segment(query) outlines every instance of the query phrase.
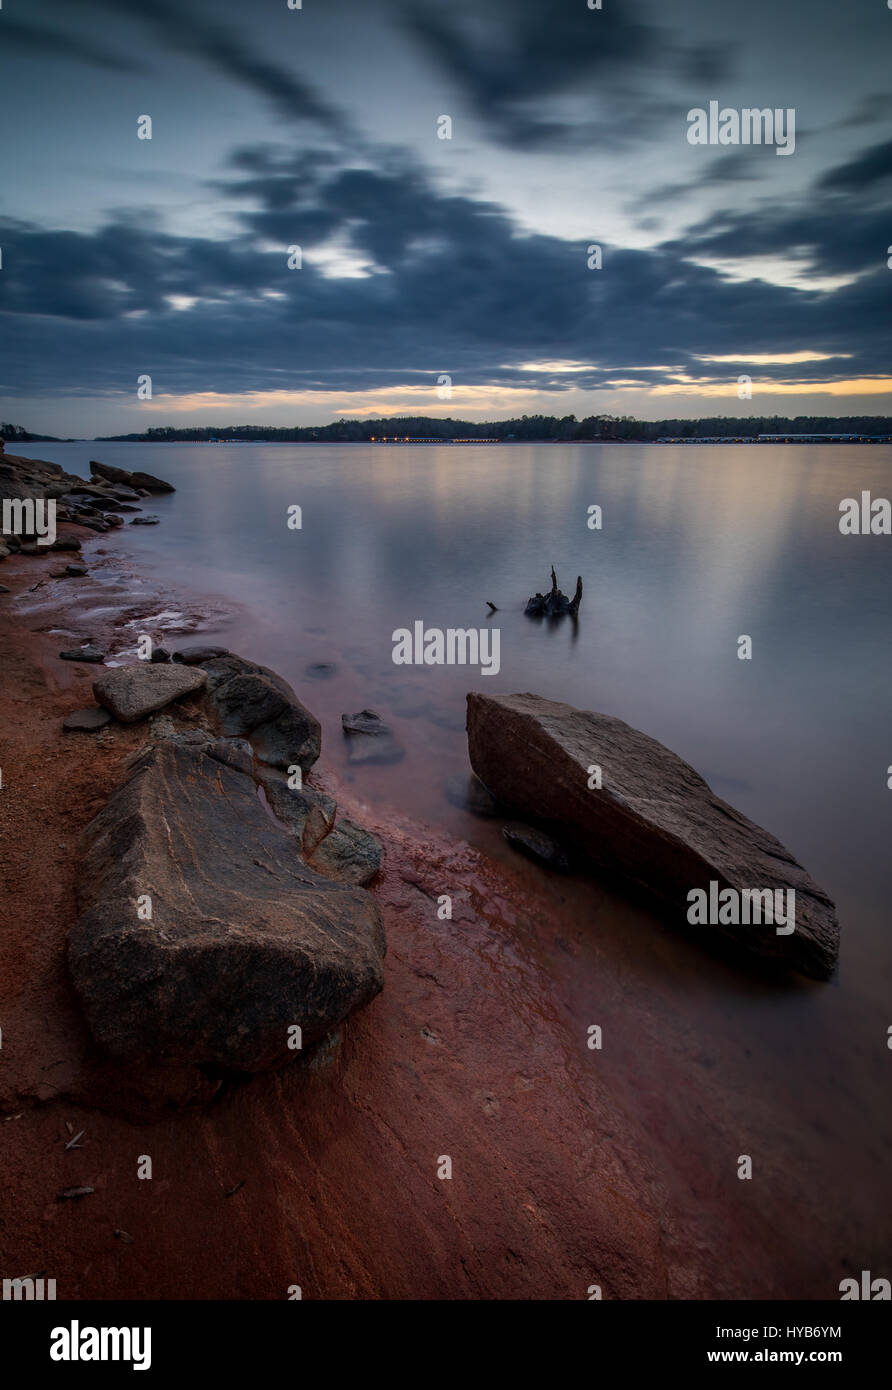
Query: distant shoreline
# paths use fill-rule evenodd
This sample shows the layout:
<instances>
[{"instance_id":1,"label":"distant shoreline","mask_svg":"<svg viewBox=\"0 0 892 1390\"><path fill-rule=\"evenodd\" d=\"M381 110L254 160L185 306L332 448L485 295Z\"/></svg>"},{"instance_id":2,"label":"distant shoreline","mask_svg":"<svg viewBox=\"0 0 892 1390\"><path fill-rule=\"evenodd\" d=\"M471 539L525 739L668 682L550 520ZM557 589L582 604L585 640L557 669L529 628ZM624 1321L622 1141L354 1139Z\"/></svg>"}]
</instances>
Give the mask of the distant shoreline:
<instances>
[{"instance_id":1,"label":"distant shoreline","mask_svg":"<svg viewBox=\"0 0 892 1390\"><path fill-rule=\"evenodd\" d=\"M247 425L209 426L154 426L142 432L78 439L52 437L6 423L0 424L0 437L14 452L16 445L38 443L192 443L229 445L252 443L323 444L327 443L424 444L621 443L837 443L892 443L892 416L773 416L671 418L649 421L606 415L591 416L578 421L574 415L559 417L538 415L479 422L450 418L418 416L352 420L342 418L327 424L304 426Z\"/></svg>"}]
</instances>

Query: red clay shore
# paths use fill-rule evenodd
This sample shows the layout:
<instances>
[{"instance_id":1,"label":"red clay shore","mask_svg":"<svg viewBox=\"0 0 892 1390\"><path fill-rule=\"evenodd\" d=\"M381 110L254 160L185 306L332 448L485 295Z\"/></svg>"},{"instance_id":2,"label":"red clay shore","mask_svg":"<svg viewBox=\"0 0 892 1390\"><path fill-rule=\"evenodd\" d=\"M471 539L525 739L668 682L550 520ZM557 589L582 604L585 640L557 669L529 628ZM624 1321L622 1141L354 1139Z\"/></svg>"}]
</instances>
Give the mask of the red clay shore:
<instances>
[{"instance_id":1,"label":"red clay shore","mask_svg":"<svg viewBox=\"0 0 892 1390\"><path fill-rule=\"evenodd\" d=\"M736 1156L754 1142L741 1128L739 1098L746 1042L732 1039L723 1058L708 1057L676 1012L686 993L721 985L728 967L705 959L695 983L651 920L595 883L559 882L527 862L494 858L387 811L351 806L349 788L336 788L342 808L376 833L386 847L383 871L374 885L389 941L384 991L309 1059L178 1106L143 1101L151 1079L126 1077L95 1054L64 965L66 934L74 919L78 836L121 778L124 758L147 739L145 726L110 726L98 736L62 732L64 714L91 703L92 668L57 659L69 642L49 628L101 635L134 610L113 558L97 558L94 540L88 580L47 581L47 597L28 591L46 571L43 558L11 556L0 571L12 594L0 595L0 1028L0 1277L54 1277L59 1298L284 1299L296 1283L308 1299L587 1299L594 1284L606 1299L832 1297L847 1254L837 1227L787 1168L798 1136L775 1133L757 1184L737 1181ZM644 990L634 955L646 933L655 987ZM762 1099L752 1115L768 1133L779 1123L775 1101ZM605 1024L605 1049L589 1050L587 1024ZM453 897L453 920L438 920L437 897ZM137 1176L144 1155L152 1157L152 1180ZM452 1179L437 1176L443 1155L452 1160ZM657 978L679 987L670 1004Z\"/></svg>"}]
</instances>

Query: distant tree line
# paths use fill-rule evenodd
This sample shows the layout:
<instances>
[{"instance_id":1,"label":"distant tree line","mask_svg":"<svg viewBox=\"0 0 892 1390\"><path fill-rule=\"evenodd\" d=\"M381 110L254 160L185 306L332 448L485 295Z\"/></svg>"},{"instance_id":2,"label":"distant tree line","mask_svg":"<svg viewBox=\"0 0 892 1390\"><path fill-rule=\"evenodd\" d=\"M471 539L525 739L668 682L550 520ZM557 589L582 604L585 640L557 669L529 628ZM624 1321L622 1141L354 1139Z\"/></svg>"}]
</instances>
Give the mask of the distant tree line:
<instances>
[{"instance_id":1,"label":"distant tree line","mask_svg":"<svg viewBox=\"0 0 892 1390\"><path fill-rule=\"evenodd\" d=\"M33 434L20 426L6 422L0 422L0 439L6 442L16 442L23 443L37 441L50 442L58 442L53 437L41 434Z\"/></svg>"},{"instance_id":2,"label":"distant tree line","mask_svg":"<svg viewBox=\"0 0 892 1390\"><path fill-rule=\"evenodd\" d=\"M662 437L753 437L760 434L807 434L816 433L883 434L892 432L892 418L883 416L841 417L815 416L779 417L721 417L640 421L631 416L595 415L579 420L573 415L558 417L538 414L500 421L480 422L424 417L398 417L363 420L342 419L327 425L304 427L280 427L253 425L218 427L151 427L146 432L103 437L104 441L183 442L226 440L285 442L366 442L383 438L496 439L508 441L576 441L609 440L649 442ZM13 426L0 426L2 437L37 438L23 433L13 436L2 434Z\"/></svg>"},{"instance_id":3,"label":"distant tree line","mask_svg":"<svg viewBox=\"0 0 892 1390\"><path fill-rule=\"evenodd\" d=\"M33 435L27 430L22 430L21 425L12 425L6 420L0 420L0 438L9 443L31 443L37 439L43 439L44 444L48 441L59 443L52 435Z\"/></svg>"}]
</instances>

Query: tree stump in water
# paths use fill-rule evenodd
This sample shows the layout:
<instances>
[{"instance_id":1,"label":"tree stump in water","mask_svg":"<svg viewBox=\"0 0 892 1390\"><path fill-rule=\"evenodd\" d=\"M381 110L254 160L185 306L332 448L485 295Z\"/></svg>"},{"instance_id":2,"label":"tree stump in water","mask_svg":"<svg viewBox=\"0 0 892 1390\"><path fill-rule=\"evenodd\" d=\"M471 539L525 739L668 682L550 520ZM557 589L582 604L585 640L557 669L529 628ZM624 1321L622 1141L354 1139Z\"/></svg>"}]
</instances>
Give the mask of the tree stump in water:
<instances>
[{"instance_id":1,"label":"tree stump in water","mask_svg":"<svg viewBox=\"0 0 892 1390\"><path fill-rule=\"evenodd\" d=\"M577 578L575 596L571 599L559 590L553 565L551 570L552 588L548 594L537 593L528 600L524 612L529 616L545 616L549 617L567 615L576 618L581 600L583 586L581 576Z\"/></svg>"}]
</instances>

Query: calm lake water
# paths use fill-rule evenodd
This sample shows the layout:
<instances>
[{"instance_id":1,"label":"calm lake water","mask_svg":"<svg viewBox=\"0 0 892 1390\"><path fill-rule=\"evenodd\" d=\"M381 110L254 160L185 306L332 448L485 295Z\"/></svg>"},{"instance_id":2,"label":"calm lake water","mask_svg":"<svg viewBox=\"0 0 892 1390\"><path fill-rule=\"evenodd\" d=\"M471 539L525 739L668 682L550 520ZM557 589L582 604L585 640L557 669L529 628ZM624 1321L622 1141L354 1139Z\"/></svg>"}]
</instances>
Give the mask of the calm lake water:
<instances>
[{"instance_id":1,"label":"calm lake water","mask_svg":"<svg viewBox=\"0 0 892 1390\"><path fill-rule=\"evenodd\" d=\"M529 691L617 715L659 739L694 765L720 795L782 839L837 902L842 926L841 970L832 984L764 994L736 979L715 996L668 1000L697 1016L706 1039L746 1032L759 1060L744 1087L773 1087L785 1128L820 1131L835 1155L815 1181L825 1203L851 1204L844 1258L862 1259L864 1233L887 1182L892 1126L889 1109L892 856L890 595L892 537L840 535L839 504L847 496L892 496L892 448L884 446L282 446L31 445L29 451L88 477L90 457L169 478L178 493L145 503L163 524L114 538L144 572L187 594L220 596L239 606L234 620L206 635L279 670L324 720L324 761L347 773L339 714L369 705L391 720L408 753L402 765L357 770L350 779L368 801L384 801L489 846L493 829L452 809L443 794L444 777L467 767L463 704L467 690ZM392 664L392 633L421 620L429 627L499 627L501 671L488 677L461 667L405 668ZM548 588L551 563L566 593L581 573L585 587L578 625L535 623L522 614L529 594ZM313 680L304 673L316 661L336 664L332 679ZM302 507L302 530L289 530L286 515L294 503ZM738 637L752 637L753 660L738 659ZM822 1163L799 1146L803 1177ZM590 505L603 508L602 530L587 527Z\"/></svg>"},{"instance_id":2,"label":"calm lake water","mask_svg":"<svg viewBox=\"0 0 892 1390\"><path fill-rule=\"evenodd\" d=\"M420 758L411 779L393 769L411 806L437 807L440 767L424 769L424 750L442 747L436 733L463 729L466 690L529 691L618 715L666 743L695 766L720 794L784 839L837 898L856 905L862 929L887 923L892 881L892 794L885 783L892 760L891 537L840 535L839 501L867 489L875 496L892 496L892 449L885 446L686 447L622 446L150 446L95 443L31 448L87 478L90 457L169 478L178 493L146 502L163 524L126 530L126 547L143 570L187 592L215 593L243 605L250 620L238 632L243 648L287 675L312 705L329 701L332 685L303 677L307 664L330 660L339 666L339 690L392 715ZM395 667L391 633L418 620L432 627L499 627L502 670L486 677L462 667ZM548 588L551 563L565 592L581 573L585 587L578 626L530 621L521 611L529 594ZM286 513L293 503L302 507L302 530L288 530ZM738 660L738 636L752 637L753 660ZM602 530L588 529L588 507L602 507Z\"/></svg>"}]
</instances>

